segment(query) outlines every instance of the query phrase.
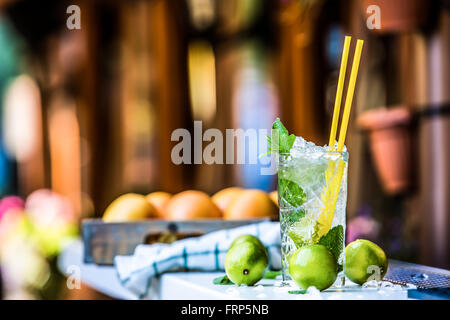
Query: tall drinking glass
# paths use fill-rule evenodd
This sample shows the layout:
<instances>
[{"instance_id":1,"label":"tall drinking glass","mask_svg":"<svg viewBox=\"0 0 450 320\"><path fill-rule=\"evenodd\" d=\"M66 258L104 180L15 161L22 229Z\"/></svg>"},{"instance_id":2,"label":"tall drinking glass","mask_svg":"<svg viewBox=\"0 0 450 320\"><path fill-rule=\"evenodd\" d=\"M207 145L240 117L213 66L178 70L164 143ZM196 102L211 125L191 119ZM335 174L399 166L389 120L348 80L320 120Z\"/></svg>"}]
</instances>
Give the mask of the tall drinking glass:
<instances>
[{"instance_id":1,"label":"tall drinking glass","mask_svg":"<svg viewBox=\"0 0 450 320\"><path fill-rule=\"evenodd\" d=\"M345 244L347 183L348 152L329 152L328 148L315 146L309 142L305 142L303 148L297 148L297 142L288 154L279 154L278 181L278 190L280 214L282 273L283 285L289 285L291 278L289 274L289 260L293 253L299 248L303 246L317 243L326 245L334 255L338 266L338 276L335 286L343 285L345 280L343 269L345 256L344 252Z\"/></svg>"}]
</instances>

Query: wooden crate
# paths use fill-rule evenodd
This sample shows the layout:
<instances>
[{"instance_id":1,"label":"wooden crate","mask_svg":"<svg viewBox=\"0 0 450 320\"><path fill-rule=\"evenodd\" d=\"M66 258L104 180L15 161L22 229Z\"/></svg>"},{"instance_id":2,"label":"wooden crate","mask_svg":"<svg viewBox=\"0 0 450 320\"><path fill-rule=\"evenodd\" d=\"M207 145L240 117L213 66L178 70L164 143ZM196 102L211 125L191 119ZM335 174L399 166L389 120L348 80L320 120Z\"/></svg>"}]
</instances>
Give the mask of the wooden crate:
<instances>
[{"instance_id":1,"label":"wooden crate","mask_svg":"<svg viewBox=\"0 0 450 320\"><path fill-rule=\"evenodd\" d=\"M149 244L157 242L169 243L183 238L199 236L209 232L225 229L238 227L263 221L262 219L242 220L233 221L220 219L210 219L190 221L145 220L145 221L114 223L106 223L99 219L85 219L82 224L82 233L84 248L84 263L94 263L100 265L112 265L115 255L132 255L137 245L146 243Z\"/></svg>"}]
</instances>

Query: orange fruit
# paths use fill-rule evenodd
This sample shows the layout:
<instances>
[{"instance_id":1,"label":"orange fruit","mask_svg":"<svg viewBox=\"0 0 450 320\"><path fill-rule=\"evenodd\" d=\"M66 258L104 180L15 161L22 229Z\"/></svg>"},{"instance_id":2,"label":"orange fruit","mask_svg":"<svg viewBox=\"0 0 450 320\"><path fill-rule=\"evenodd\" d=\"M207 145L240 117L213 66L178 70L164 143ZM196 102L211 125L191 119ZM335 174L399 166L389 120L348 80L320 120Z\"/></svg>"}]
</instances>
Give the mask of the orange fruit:
<instances>
[{"instance_id":1,"label":"orange fruit","mask_svg":"<svg viewBox=\"0 0 450 320\"><path fill-rule=\"evenodd\" d=\"M266 218L273 218L277 217L278 213L278 209L267 193L263 191L255 189L250 189L246 190L243 190L232 202L227 209L224 214L224 219L235 220L243 219Z\"/></svg>"},{"instance_id":2,"label":"orange fruit","mask_svg":"<svg viewBox=\"0 0 450 320\"><path fill-rule=\"evenodd\" d=\"M243 189L238 187L229 187L224 189L223 189L214 194L211 199L222 211L226 211L226 210L231 202L243 191Z\"/></svg>"},{"instance_id":3,"label":"orange fruit","mask_svg":"<svg viewBox=\"0 0 450 320\"><path fill-rule=\"evenodd\" d=\"M172 196L170 193L164 192L155 192L148 194L146 197L147 201L153 205L157 210L156 217L161 219L165 218L166 214L165 213L165 209L168 203Z\"/></svg>"},{"instance_id":4,"label":"orange fruit","mask_svg":"<svg viewBox=\"0 0 450 320\"><path fill-rule=\"evenodd\" d=\"M174 195L170 200L166 208L166 213L167 219L174 220L206 219L209 218L220 218L222 214L220 210L206 193L194 190L188 190Z\"/></svg>"},{"instance_id":5,"label":"orange fruit","mask_svg":"<svg viewBox=\"0 0 450 320\"><path fill-rule=\"evenodd\" d=\"M111 203L106 209L103 216L103 220L106 222L121 222L141 220L154 217L156 216L157 209L151 204L146 200L145 196L139 194L129 193L120 196L113 201Z\"/></svg>"},{"instance_id":6,"label":"orange fruit","mask_svg":"<svg viewBox=\"0 0 450 320\"><path fill-rule=\"evenodd\" d=\"M271 192L270 191L269 195L272 201L278 206L278 191L276 190Z\"/></svg>"}]
</instances>

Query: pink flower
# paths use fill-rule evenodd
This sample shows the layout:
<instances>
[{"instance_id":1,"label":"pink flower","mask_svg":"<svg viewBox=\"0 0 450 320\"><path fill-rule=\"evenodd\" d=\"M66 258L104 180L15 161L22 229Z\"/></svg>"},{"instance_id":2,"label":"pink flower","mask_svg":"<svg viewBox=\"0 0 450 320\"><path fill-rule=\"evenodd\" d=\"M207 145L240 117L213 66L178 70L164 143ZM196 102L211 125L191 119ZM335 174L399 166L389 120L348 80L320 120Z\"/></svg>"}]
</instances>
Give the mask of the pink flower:
<instances>
[{"instance_id":1,"label":"pink flower","mask_svg":"<svg viewBox=\"0 0 450 320\"><path fill-rule=\"evenodd\" d=\"M32 221L38 225L43 226L54 226L65 225L73 223L75 219L75 212L70 200L48 189L41 189L35 191L28 196L26 200L25 207L27 214Z\"/></svg>"},{"instance_id":2,"label":"pink flower","mask_svg":"<svg viewBox=\"0 0 450 320\"><path fill-rule=\"evenodd\" d=\"M378 235L380 227L379 223L373 219L365 215L361 215L351 220L347 225L346 231L347 239L347 244L355 240L360 238L375 239Z\"/></svg>"},{"instance_id":3,"label":"pink flower","mask_svg":"<svg viewBox=\"0 0 450 320\"><path fill-rule=\"evenodd\" d=\"M17 211L22 211L24 208L24 203L23 199L17 196L6 196L0 200L0 223L2 219L6 212L14 210Z\"/></svg>"}]
</instances>

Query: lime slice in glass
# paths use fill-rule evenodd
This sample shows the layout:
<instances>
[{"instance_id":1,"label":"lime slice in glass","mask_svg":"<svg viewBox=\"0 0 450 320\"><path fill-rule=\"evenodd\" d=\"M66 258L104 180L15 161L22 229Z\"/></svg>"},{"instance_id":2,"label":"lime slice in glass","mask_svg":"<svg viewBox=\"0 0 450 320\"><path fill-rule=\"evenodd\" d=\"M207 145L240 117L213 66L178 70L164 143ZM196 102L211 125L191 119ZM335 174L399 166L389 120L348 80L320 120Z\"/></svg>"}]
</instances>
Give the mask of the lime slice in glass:
<instances>
[{"instance_id":1,"label":"lime slice in glass","mask_svg":"<svg viewBox=\"0 0 450 320\"><path fill-rule=\"evenodd\" d=\"M306 216L300 220L294 223L290 228L289 232L289 236L298 248L299 247L309 244L313 244L317 242L319 237L318 234L318 222L309 216Z\"/></svg>"}]
</instances>

